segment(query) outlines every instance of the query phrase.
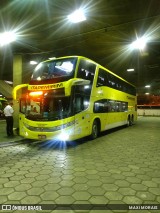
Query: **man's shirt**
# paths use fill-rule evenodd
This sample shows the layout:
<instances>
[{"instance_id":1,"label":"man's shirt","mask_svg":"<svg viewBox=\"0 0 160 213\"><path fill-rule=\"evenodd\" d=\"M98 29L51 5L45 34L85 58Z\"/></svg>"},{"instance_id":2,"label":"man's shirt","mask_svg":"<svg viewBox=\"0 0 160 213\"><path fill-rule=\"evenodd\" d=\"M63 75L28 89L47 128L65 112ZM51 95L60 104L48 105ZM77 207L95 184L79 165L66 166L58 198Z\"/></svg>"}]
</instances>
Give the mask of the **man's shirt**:
<instances>
[{"instance_id":1,"label":"man's shirt","mask_svg":"<svg viewBox=\"0 0 160 213\"><path fill-rule=\"evenodd\" d=\"M11 116L12 116L14 111L12 107L9 105L7 105L4 109L4 113L6 117Z\"/></svg>"}]
</instances>

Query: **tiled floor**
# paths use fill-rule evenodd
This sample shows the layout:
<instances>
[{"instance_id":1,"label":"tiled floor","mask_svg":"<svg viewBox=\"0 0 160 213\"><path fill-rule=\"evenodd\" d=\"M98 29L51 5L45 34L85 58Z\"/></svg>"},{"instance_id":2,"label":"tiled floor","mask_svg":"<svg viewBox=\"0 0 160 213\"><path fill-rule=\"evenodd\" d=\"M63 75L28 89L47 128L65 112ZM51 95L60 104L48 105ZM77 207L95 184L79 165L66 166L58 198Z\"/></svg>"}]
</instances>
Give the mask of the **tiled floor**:
<instances>
[{"instance_id":1,"label":"tiled floor","mask_svg":"<svg viewBox=\"0 0 160 213\"><path fill-rule=\"evenodd\" d=\"M3 204L92 204L160 204L160 118L140 117L134 126L127 128L120 128L107 132L94 141L90 141L87 139L68 144L51 142L39 143L19 142L14 145L14 141L21 140L21 137L15 137L12 143L5 143L9 145L0 147L0 203ZM43 211L56 213L64 212L68 213L79 212L90 212L97 213L101 210L84 210L80 207L76 210L64 209L66 210ZM5 144L4 138L5 132L1 130L4 129L4 123L0 121L0 127L1 134L0 139L2 142L0 145ZM119 211L103 210L102 213L119 212L140 212L142 211L123 210ZM153 212L158 212L151 210L143 211L144 213ZM21 212L19 211L11 211L14 212Z\"/></svg>"}]
</instances>

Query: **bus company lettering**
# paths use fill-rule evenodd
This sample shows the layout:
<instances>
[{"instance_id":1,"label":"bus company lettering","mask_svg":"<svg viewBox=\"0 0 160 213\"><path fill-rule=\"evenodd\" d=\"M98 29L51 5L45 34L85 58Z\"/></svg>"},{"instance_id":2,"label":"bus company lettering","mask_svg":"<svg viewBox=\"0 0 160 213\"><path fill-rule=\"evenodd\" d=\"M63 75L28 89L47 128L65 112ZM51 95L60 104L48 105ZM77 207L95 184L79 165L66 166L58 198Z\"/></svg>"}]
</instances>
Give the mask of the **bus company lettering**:
<instances>
[{"instance_id":1,"label":"bus company lettering","mask_svg":"<svg viewBox=\"0 0 160 213\"><path fill-rule=\"evenodd\" d=\"M62 88L63 87L63 83L56 83L58 84L54 84L42 85L29 85L28 88L30 90L49 90L58 88Z\"/></svg>"}]
</instances>

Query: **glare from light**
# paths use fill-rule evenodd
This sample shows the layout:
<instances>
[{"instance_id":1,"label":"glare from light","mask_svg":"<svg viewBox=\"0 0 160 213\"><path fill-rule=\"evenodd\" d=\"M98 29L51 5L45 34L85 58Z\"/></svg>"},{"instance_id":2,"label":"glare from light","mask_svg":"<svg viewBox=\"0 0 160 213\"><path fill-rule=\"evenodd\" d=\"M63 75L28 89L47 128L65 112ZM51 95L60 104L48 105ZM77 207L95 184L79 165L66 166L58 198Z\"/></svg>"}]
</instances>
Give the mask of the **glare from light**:
<instances>
[{"instance_id":1,"label":"glare from light","mask_svg":"<svg viewBox=\"0 0 160 213\"><path fill-rule=\"evenodd\" d=\"M33 91L35 92L31 92L30 91L29 96L39 96L43 94L43 92L41 91Z\"/></svg>"},{"instance_id":2,"label":"glare from light","mask_svg":"<svg viewBox=\"0 0 160 213\"><path fill-rule=\"evenodd\" d=\"M149 95L151 93L146 93L144 94Z\"/></svg>"},{"instance_id":3,"label":"glare from light","mask_svg":"<svg viewBox=\"0 0 160 213\"><path fill-rule=\"evenodd\" d=\"M87 107L89 106L89 102L88 101L84 101L84 106Z\"/></svg>"},{"instance_id":4,"label":"glare from light","mask_svg":"<svg viewBox=\"0 0 160 213\"><path fill-rule=\"evenodd\" d=\"M62 65L58 66L54 66L57 68L67 72L72 72L73 68L73 64L70 62L63 62Z\"/></svg>"},{"instance_id":5,"label":"glare from light","mask_svg":"<svg viewBox=\"0 0 160 213\"><path fill-rule=\"evenodd\" d=\"M15 32L3 32L5 33L0 33L0 45L3 46L8 44L14 41L15 41L17 36L16 36Z\"/></svg>"},{"instance_id":6,"label":"glare from light","mask_svg":"<svg viewBox=\"0 0 160 213\"><path fill-rule=\"evenodd\" d=\"M72 23L76 23L81 22L86 20L86 18L82 9L79 9L75 11L71 14L67 16L70 22L71 21Z\"/></svg>"},{"instance_id":7,"label":"glare from light","mask_svg":"<svg viewBox=\"0 0 160 213\"><path fill-rule=\"evenodd\" d=\"M50 139L52 140L45 141L44 143L41 143L41 146L47 148L47 149L56 148L57 149L58 148L60 150L66 150L67 146L67 143L63 141L52 139L54 140Z\"/></svg>"},{"instance_id":8,"label":"glare from light","mask_svg":"<svg viewBox=\"0 0 160 213\"><path fill-rule=\"evenodd\" d=\"M98 94L102 94L103 92L104 91L100 90L99 89Z\"/></svg>"},{"instance_id":9,"label":"glare from light","mask_svg":"<svg viewBox=\"0 0 160 213\"><path fill-rule=\"evenodd\" d=\"M131 43L130 47L132 50L135 49L143 50L145 48L147 41L148 40L144 37L140 37L142 38L137 38L137 40Z\"/></svg>"},{"instance_id":10,"label":"glare from light","mask_svg":"<svg viewBox=\"0 0 160 213\"><path fill-rule=\"evenodd\" d=\"M89 85L85 85L84 87L85 89L89 89L91 87Z\"/></svg>"},{"instance_id":11,"label":"glare from light","mask_svg":"<svg viewBox=\"0 0 160 213\"><path fill-rule=\"evenodd\" d=\"M40 81L41 81L41 77L37 77L37 80Z\"/></svg>"},{"instance_id":12,"label":"glare from light","mask_svg":"<svg viewBox=\"0 0 160 213\"><path fill-rule=\"evenodd\" d=\"M39 63L35 61L30 61L31 66L32 65L35 65Z\"/></svg>"},{"instance_id":13,"label":"glare from light","mask_svg":"<svg viewBox=\"0 0 160 213\"><path fill-rule=\"evenodd\" d=\"M36 66L35 71L39 70L42 66L42 63L40 63Z\"/></svg>"},{"instance_id":14,"label":"glare from light","mask_svg":"<svg viewBox=\"0 0 160 213\"><path fill-rule=\"evenodd\" d=\"M132 68L126 70L129 72L131 72L136 71Z\"/></svg>"},{"instance_id":15,"label":"glare from light","mask_svg":"<svg viewBox=\"0 0 160 213\"><path fill-rule=\"evenodd\" d=\"M150 85L146 85L145 88L150 88Z\"/></svg>"},{"instance_id":16,"label":"glare from light","mask_svg":"<svg viewBox=\"0 0 160 213\"><path fill-rule=\"evenodd\" d=\"M28 133L26 132L24 133L26 137L28 137Z\"/></svg>"},{"instance_id":17,"label":"glare from light","mask_svg":"<svg viewBox=\"0 0 160 213\"><path fill-rule=\"evenodd\" d=\"M69 134L63 131L62 131L58 137L59 140L64 141L68 140L69 138Z\"/></svg>"},{"instance_id":18,"label":"glare from light","mask_svg":"<svg viewBox=\"0 0 160 213\"><path fill-rule=\"evenodd\" d=\"M130 60L130 56L132 56L135 49L133 48L134 46L132 43L128 44L128 41L122 45L120 46L122 47L115 49L117 50L112 52L115 52L109 55L111 56L109 56L111 60L110 65L113 65L118 64L124 62L125 64L128 59ZM159 24L156 24L158 25L154 27L152 26L149 28L148 29L141 37L145 38L146 42L147 43L155 39L155 36L157 35L156 40L159 35L158 33L159 28ZM143 50L141 50L139 49L141 56L146 56L147 53L145 49ZM139 39L138 35L136 35L136 38ZM156 31L158 31L157 34L155 34ZM103 45L103 40L102 43Z\"/></svg>"}]
</instances>

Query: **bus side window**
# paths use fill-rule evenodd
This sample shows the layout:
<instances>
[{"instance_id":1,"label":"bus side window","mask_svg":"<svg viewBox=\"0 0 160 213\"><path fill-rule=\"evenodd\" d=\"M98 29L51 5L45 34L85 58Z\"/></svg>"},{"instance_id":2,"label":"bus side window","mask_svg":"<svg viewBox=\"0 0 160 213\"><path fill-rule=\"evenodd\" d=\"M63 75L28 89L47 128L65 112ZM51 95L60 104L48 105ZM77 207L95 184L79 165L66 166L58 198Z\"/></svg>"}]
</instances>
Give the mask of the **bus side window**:
<instances>
[{"instance_id":1,"label":"bus side window","mask_svg":"<svg viewBox=\"0 0 160 213\"><path fill-rule=\"evenodd\" d=\"M115 105L115 101L113 100L108 99L110 100L108 100L109 112L115 112L116 106Z\"/></svg>"},{"instance_id":2,"label":"bus side window","mask_svg":"<svg viewBox=\"0 0 160 213\"><path fill-rule=\"evenodd\" d=\"M74 87L74 97L73 102L74 108L74 112L77 113L87 109L89 107L89 103L91 90L91 86L87 85L86 87L86 85L82 86L83 85L78 85Z\"/></svg>"},{"instance_id":3,"label":"bus side window","mask_svg":"<svg viewBox=\"0 0 160 213\"><path fill-rule=\"evenodd\" d=\"M122 110L123 112L128 111L128 103L126 102L122 102Z\"/></svg>"},{"instance_id":4,"label":"bus side window","mask_svg":"<svg viewBox=\"0 0 160 213\"><path fill-rule=\"evenodd\" d=\"M77 77L79 78L86 79L86 73L85 68L84 70L83 68L79 70Z\"/></svg>"},{"instance_id":5,"label":"bus side window","mask_svg":"<svg viewBox=\"0 0 160 213\"><path fill-rule=\"evenodd\" d=\"M115 101L116 108L115 109L116 112L121 112L122 110L122 103L119 101Z\"/></svg>"},{"instance_id":6,"label":"bus side window","mask_svg":"<svg viewBox=\"0 0 160 213\"><path fill-rule=\"evenodd\" d=\"M76 98L75 96L75 112L77 113L82 111L83 110L84 110L83 98L81 96L77 96Z\"/></svg>"},{"instance_id":7,"label":"bus side window","mask_svg":"<svg viewBox=\"0 0 160 213\"><path fill-rule=\"evenodd\" d=\"M107 99L101 99L103 100L99 100L94 103L94 106L93 111L96 113L104 113L108 112L108 106Z\"/></svg>"},{"instance_id":8,"label":"bus side window","mask_svg":"<svg viewBox=\"0 0 160 213\"><path fill-rule=\"evenodd\" d=\"M104 70L100 68L99 69L97 83L97 87L102 86L109 86L108 73Z\"/></svg>"}]
</instances>

